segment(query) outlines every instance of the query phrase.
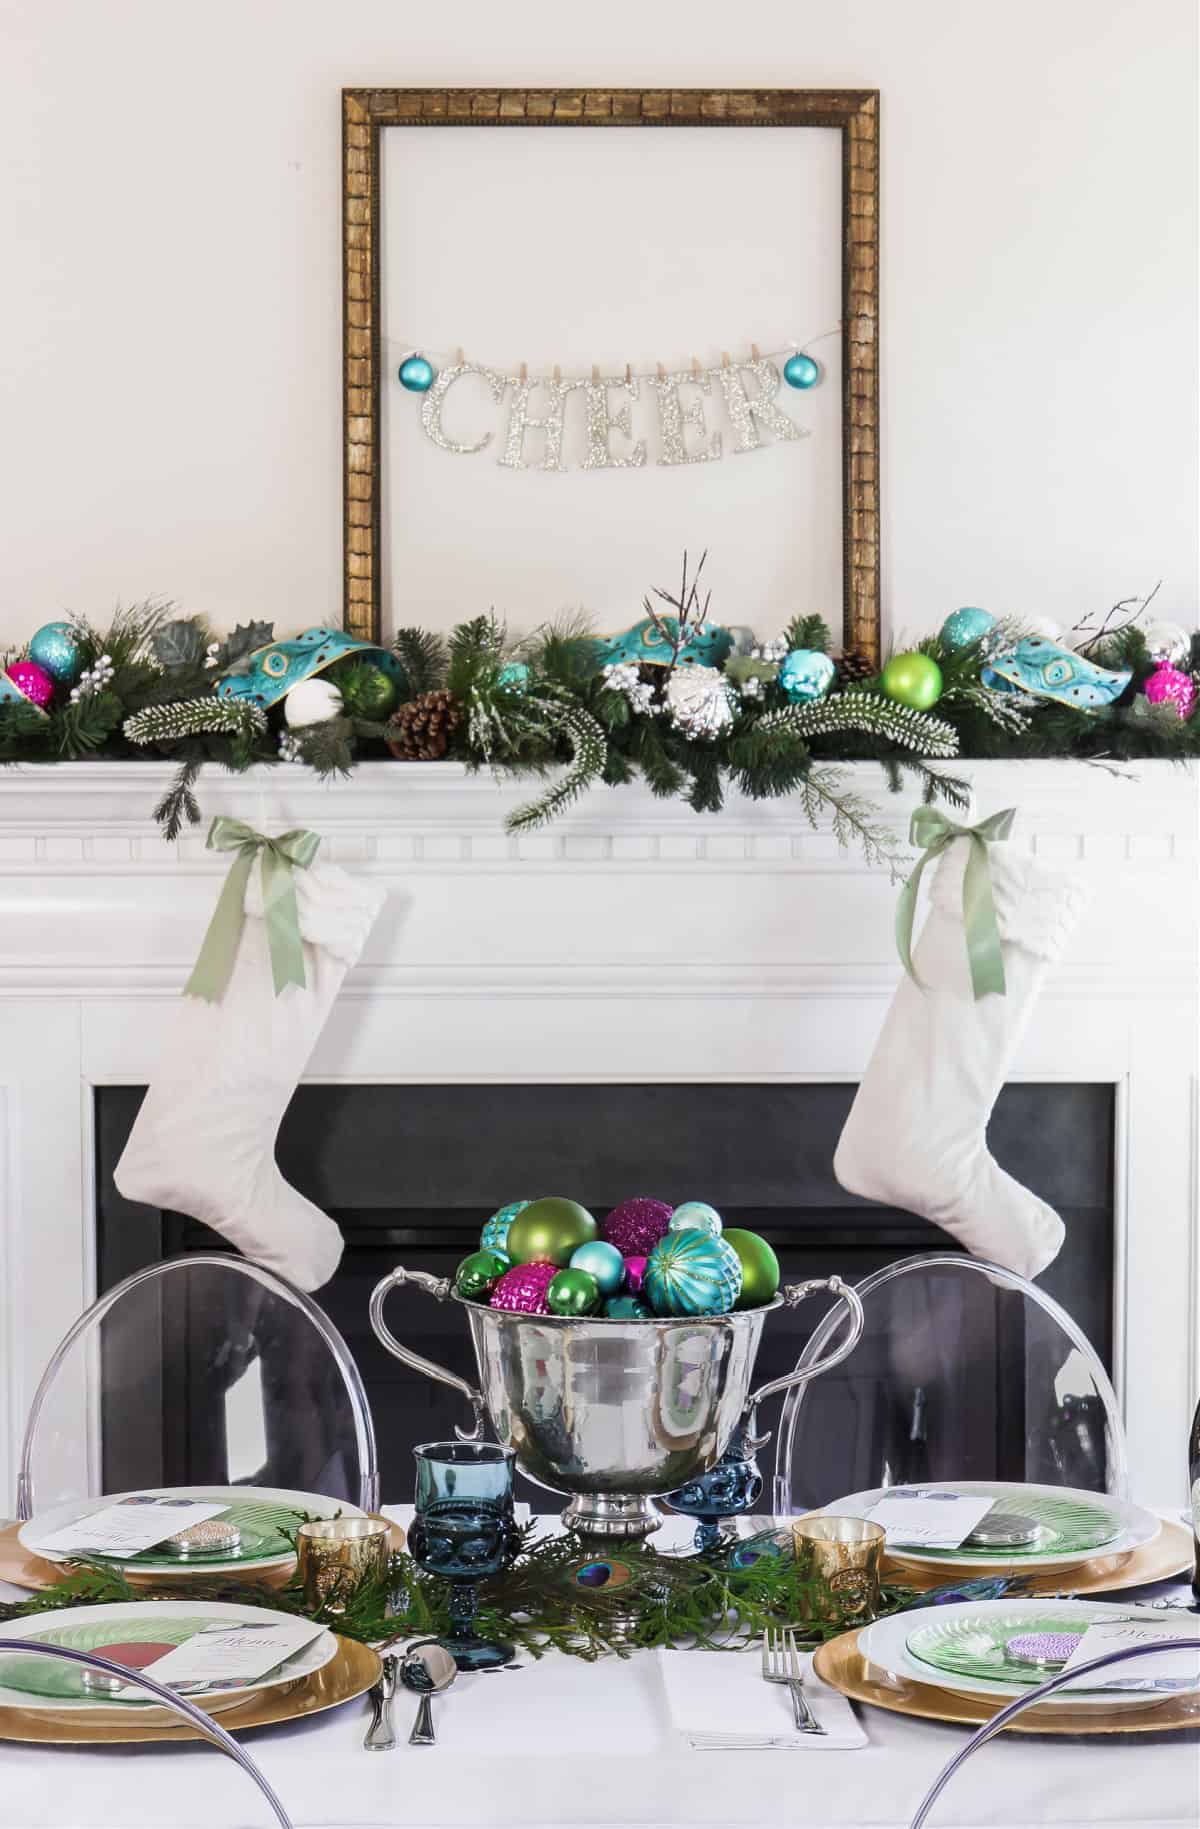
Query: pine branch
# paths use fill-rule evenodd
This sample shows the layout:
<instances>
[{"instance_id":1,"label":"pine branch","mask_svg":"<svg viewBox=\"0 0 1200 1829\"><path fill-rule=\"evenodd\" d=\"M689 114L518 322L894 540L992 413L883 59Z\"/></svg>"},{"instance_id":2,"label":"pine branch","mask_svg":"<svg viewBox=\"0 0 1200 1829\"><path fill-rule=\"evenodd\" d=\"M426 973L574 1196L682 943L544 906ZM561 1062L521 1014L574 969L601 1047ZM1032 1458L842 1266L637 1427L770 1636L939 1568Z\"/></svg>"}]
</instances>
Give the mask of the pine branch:
<instances>
[{"instance_id":1,"label":"pine branch","mask_svg":"<svg viewBox=\"0 0 1200 1829\"><path fill-rule=\"evenodd\" d=\"M166 839L173 842L179 837L185 822L191 825L198 824L201 816L199 804L193 789L203 763L203 757L194 754L181 763L170 787L154 809L154 817L160 826Z\"/></svg>"},{"instance_id":2,"label":"pine branch","mask_svg":"<svg viewBox=\"0 0 1200 1829\"><path fill-rule=\"evenodd\" d=\"M398 629L392 637L392 649L404 674L403 688L398 695L402 701L439 688L443 684L446 667L445 645L441 636L414 626Z\"/></svg>"},{"instance_id":3,"label":"pine branch","mask_svg":"<svg viewBox=\"0 0 1200 1829\"><path fill-rule=\"evenodd\" d=\"M831 631L824 618L817 614L795 616L788 624L784 634L790 651L799 649L828 654L831 643Z\"/></svg>"},{"instance_id":4,"label":"pine branch","mask_svg":"<svg viewBox=\"0 0 1200 1829\"><path fill-rule=\"evenodd\" d=\"M571 742L573 757L570 766L539 798L514 811L505 822L509 832L527 831L545 824L577 800L592 783L603 775L607 746L602 728L589 713L577 706L564 709L560 719L561 734Z\"/></svg>"},{"instance_id":5,"label":"pine branch","mask_svg":"<svg viewBox=\"0 0 1200 1829\"><path fill-rule=\"evenodd\" d=\"M53 715L54 738L59 754L69 759L78 759L101 750L121 722L124 709L120 700L112 691L101 691L67 703Z\"/></svg>"},{"instance_id":6,"label":"pine branch","mask_svg":"<svg viewBox=\"0 0 1200 1829\"><path fill-rule=\"evenodd\" d=\"M123 728L126 739L137 746L159 746L206 733L222 733L240 737L248 733L260 734L266 727L266 716L262 709L241 699L222 699L211 697L148 707L126 719Z\"/></svg>"},{"instance_id":7,"label":"pine branch","mask_svg":"<svg viewBox=\"0 0 1200 1829\"><path fill-rule=\"evenodd\" d=\"M758 726L767 730L784 730L807 741L814 737L858 730L922 755L945 758L958 754L958 735L951 724L871 692L848 692L765 714Z\"/></svg>"},{"instance_id":8,"label":"pine branch","mask_svg":"<svg viewBox=\"0 0 1200 1829\"><path fill-rule=\"evenodd\" d=\"M885 865L893 881L899 881L904 873L898 840L891 830L877 822L871 802L860 795L842 788L840 775L836 769L811 768L806 774L800 789L803 808L811 824L816 828L822 811L830 818L832 834L841 846L847 846L857 839L867 866Z\"/></svg>"}]
</instances>

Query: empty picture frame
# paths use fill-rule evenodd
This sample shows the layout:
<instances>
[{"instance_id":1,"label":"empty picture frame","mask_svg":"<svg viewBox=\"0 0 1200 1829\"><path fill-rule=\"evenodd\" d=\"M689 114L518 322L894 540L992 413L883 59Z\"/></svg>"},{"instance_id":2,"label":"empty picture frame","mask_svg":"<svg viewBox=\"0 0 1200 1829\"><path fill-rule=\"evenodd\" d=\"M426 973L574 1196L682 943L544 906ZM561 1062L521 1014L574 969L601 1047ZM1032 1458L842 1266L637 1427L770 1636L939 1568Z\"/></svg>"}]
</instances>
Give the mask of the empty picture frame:
<instances>
[{"instance_id":1,"label":"empty picture frame","mask_svg":"<svg viewBox=\"0 0 1200 1829\"><path fill-rule=\"evenodd\" d=\"M463 320L477 328L483 345L467 347L467 359L514 369L527 354L532 375L560 358L570 375L630 353L641 370L654 353L682 363L680 348L631 347L630 325L620 326L620 347L593 347L605 314L590 322L569 256L594 215L597 262L619 264L641 197L615 205L604 189L606 132L544 144L546 128L627 130L607 162L628 176L636 129L674 128L662 195L695 167L695 205L654 219L667 259L652 277L635 259L626 279L628 296L647 301L648 338L662 340L665 300L685 339L703 323L688 261L671 257L707 208L714 215L701 249L735 248L741 209L728 206L740 182L745 200L766 186L781 248L803 228L789 204L805 185L829 185L808 215L821 218L822 236L810 251L815 296L840 307L840 337L813 350L834 385L820 405L826 437L805 440L832 468L810 500L774 473L761 493L781 539L836 567L843 641L876 661L880 648L878 353L878 96L876 91L514 90L353 89L343 91L344 625L352 634L379 640L397 623L430 620L442 626L490 608L519 613L524 586L553 566L553 555L505 545L500 517L497 479L467 472L482 461L425 450L444 463L420 484L445 493L442 502L415 487L408 446L389 437L388 418L411 445L418 408L394 384L393 359L402 343L464 346ZM527 481L556 493L522 501L520 510L578 554L569 602L606 616L588 578L590 541L595 565L624 531L636 550L636 521L658 512L649 473L635 486L627 471L606 473L642 493L616 500L600 478L503 477L509 490ZM773 349L785 308L746 264L733 321L726 303L710 334ZM714 617L751 622L764 606L738 575L738 557L712 541L702 497L688 523L691 545L713 544ZM444 552L451 585L455 557L472 550L479 547L480 586L430 618L419 572ZM796 142L770 135L717 143L723 196L712 195L713 158L697 158L696 129L823 129L821 157L801 164ZM525 191L556 196L571 172L584 226L572 216L562 239L535 209L521 212ZM525 183L515 173L512 138L481 161L473 129L519 129ZM500 252L494 202L499 170L512 188L512 241ZM514 346L514 304L524 289L536 327L528 351ZM810 304L787 317L785 340L831 335L830 324L794 320ZM388 579L408 580L406 541L431 543L414 561L413 593L388 591ZM587 347L566 333L547 349L545 323L574 317ZM384 130L458 127L457 142L392 135ZM473 222L482 249L477 284L463 285L466 262ZM679 541L671 537L654 556L665 577L675 575ZM652 149L638 146L636 163L654 197ZM838 611L787 588L787 607ZM546 317L544 293L552 282L562 285L557 319ZM660 578L639 575L624 621L635 619L639 591ZM760 549L747 497L745 556ZM595 522L576 525L586 487ZM786 284L787 262L771 262L775 282ZM568 250L566 271L554 266L559 239ZM639 222L634 242L644 251L649 230ZM550 606L534 601L526 627ZM781 509L770 493L793 488Z\"/></svg>"}]
</instances>

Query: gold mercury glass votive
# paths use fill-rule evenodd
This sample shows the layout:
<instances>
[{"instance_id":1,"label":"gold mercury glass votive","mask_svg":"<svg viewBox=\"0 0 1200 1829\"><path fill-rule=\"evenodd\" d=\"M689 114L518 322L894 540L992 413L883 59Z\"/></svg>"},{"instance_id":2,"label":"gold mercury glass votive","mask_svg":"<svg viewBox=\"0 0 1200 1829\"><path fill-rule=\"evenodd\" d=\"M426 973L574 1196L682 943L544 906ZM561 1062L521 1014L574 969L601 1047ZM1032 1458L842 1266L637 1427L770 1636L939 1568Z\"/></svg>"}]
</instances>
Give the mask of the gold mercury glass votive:
<instances>
[{"instance_id":1,"label":"gold mercury glass votive","mask_svg":"<svg viewBox=\"0 0 1200 1829\"><path fill-rule=\"evenodd\" d=\"M814 1584L814 1617L853 1626L870 1622L878 1612L880 1593L880 1571L885 1542L885 1531L879 1524L852 1517L816 1516L796 1521L792 1527L794 1552L801 1578Z\"/></svg>"},{"instance_id":2,"label":"gold mercury glass votive","mask_svg":"<svg viewBox=\"0 0 1200 1829\"><path fill-rule=\"evenodd\" d=\"M314 1610L325 1605L332 1612L343 1612L347 1595L366 1577L384 1578L389 1562L390 1524L385 1518L370 1515L313 1520L301 1525L297 1534L297 1562L306 1605Z\"/></svg>"}]
</instances>

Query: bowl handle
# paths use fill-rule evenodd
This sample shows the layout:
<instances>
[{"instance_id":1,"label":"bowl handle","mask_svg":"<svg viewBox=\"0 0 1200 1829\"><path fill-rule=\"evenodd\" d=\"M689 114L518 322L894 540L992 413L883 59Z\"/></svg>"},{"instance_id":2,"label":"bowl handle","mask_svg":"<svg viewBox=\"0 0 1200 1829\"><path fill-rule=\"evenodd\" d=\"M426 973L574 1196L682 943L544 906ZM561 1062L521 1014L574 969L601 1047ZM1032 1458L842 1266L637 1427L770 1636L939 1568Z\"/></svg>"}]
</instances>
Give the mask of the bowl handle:
<instances>
[{"instance_id":1,"label":"bowl handle","mask_svg":"<svg viewBox=\"0 0 1200 1829\"><path fill-rule=\"evenodd\" d=\"M757 1408L764 1400L803 1384L844 1360L857 1344L864 1330L864 1312L856 1289L834 1276L827 1279L816 1279L786 1286L782 1292L785 1304L790 1308L796 1307L811 1294L826 1289L845 1304L849 1317L850 1325L842 1342L823 1357L807 1365L798 1365L790 1372L763 1385L748 1397L743 1414L743 1425L750 1437L757 1438Z\"/></svg>"},{"instance_id":2,"label":"bowl handle","mask_svg":"<svg viewBox=\"0 0 1200 1829\"><path fill-rule=\"evenodd\" d=\"M390 1290L405 1284L414 1284L440 1301L445 1300L452 1288L449 1278L438 1278L427 1272L410 1271L398 1266L376 1285L370 1300L370 1319L373 1330L385 1348L403 1363L434 1381L441 1382L460 1392L471 1404L474 1424L466 1430L456 1427L455 1433L460 1440L479 1440L483 1437L485 1422L485 1406L482 1394L458 1375L409 1349L391 1331L383 1319L383 1307Z\"/></svg>"}]
</instances>

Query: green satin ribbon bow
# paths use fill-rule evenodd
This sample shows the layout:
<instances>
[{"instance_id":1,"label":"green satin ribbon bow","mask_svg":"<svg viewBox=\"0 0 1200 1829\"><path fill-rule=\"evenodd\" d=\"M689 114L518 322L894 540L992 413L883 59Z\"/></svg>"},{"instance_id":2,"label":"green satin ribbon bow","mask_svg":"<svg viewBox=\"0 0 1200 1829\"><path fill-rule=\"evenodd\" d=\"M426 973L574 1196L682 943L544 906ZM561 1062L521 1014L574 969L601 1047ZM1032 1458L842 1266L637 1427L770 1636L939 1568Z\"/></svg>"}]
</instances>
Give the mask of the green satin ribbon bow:
<instances>
[{"instance_id":1,"label":"green satin ribbon bow","mask_svg":"<svg viewBox=\"0 0 1200 1829\"><path fill-rule=\"evenodd\" d=\"M913 982L921 986L912 958L912 933L921 875L926 865L961 837L970 841L963 881L963 915L972 989L976 1001L989 993L1006 994L1005 975L987 851L988 843L1008 838L1017 809L1011 808L998 813L972 827L955 824L934 808L922 806L913 811L910 829L910 843L924 847L924 853L902 890L896 912L896 940L902 963Z\"/></svg>"},{"instance_id":2,"label":"green satin ribbon bow","mask_svg":"<svg viewBox=\"0 0 1200 1829\"><path fill-rule=\"evenodd\" d=\"M208 849L237 852L224 884L194 968L184 988L186 994L219 1003L232 973L245 918L245 893L256 856L260 857L265 922L276 997L289 983L304 987L306 981L293 870L310 866L321 841L317 833L297 828L270 839L241 821L223 816L214 817L207 838Z\"/></svg>"}]
</instances>

